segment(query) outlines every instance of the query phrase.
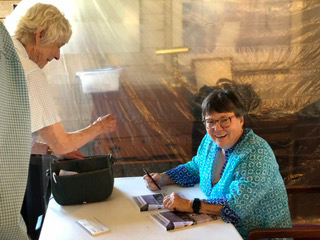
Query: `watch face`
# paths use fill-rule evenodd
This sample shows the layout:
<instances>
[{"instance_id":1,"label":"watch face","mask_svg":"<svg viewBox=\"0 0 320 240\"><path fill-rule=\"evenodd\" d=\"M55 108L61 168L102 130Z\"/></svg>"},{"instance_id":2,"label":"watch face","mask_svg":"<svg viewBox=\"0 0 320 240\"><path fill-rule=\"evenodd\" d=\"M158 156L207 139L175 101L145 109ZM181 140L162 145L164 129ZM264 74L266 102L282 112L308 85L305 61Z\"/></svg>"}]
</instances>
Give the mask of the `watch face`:
<instances>
[{"instance_id":1,"label":"watch face","mask_svg":"<svg viewBox=\"0 0 320 240\"><path fill-rule=\"evenodd\" d=\"M201 206L201 202L199 198L196 198L193 200L192 207L194 213L199 213L200 208Z\"/></svg>"}]
</instances>

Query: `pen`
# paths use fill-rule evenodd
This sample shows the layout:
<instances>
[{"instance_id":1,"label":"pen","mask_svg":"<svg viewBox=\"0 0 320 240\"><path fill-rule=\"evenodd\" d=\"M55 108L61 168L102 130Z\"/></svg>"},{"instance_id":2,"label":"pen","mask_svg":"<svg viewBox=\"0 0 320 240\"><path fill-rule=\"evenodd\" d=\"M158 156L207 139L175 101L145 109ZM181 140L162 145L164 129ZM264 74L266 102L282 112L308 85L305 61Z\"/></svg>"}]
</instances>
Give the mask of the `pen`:
<instances>
[{"instance_id":1,"label":"pen","mask_svg":"<svg viewBox=\"0 0 320 240\"><path fill-rule=\"evenodd\" d=\"M151 178L152 182L156 185L159 190L161 190L160 186L156 183L156 182L151 176L146 169L143 168L143 170L145 173L145 175L146 173L148 177Z\"/></svg>"}]
</instances>

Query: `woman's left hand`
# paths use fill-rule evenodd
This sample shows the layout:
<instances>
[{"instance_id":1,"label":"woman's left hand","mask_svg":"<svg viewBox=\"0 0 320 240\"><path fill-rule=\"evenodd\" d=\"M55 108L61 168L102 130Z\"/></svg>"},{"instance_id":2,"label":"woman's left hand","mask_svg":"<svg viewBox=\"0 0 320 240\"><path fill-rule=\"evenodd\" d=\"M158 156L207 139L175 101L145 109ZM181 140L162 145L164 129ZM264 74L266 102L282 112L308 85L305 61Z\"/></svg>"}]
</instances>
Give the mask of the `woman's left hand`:
<instances>
[{"instance_id":1,"label":"woman's left hand","mask_svg":"<svg viewBox=\"0 0 320 240\"><path fill-rule=\"evenodd\" d=\"M64 159L83 159L84 157L84 155L78 150L74 150L76 151L73 151L69 153L61 155L60 156Z\"/></svg>"},{"instance_id":2,"label":"woman's left hand","mask_svg":"<svg viewBox=\"0 0 320 240\"><path fill-rule=\"evenodd\" d=\"M190 212L192 212L192 201L180 197L178 193L173 192L173 193L164 197L164 207L170 210L171 211Z\"/></svg>"}]
</instances>

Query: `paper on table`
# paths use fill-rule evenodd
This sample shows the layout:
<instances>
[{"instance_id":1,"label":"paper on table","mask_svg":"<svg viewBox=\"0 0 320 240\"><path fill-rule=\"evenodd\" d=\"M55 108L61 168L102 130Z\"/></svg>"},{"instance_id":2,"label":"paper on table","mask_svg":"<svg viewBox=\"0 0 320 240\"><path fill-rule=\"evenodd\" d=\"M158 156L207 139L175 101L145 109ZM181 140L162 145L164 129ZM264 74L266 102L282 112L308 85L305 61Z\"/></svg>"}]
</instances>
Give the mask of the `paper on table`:
<instances>
[{"instance_id":1,"label":"paper on table","mask_svg":"<svg viewBox=\"0 0 320 240\"><path fill-rule=\"evenodd\" d=\"M95 218L93 217L91 218L85 219L81 219L76 221L79 225L91 235L93 236L97 236L105 233L111 230Z\"/></svg>"}]
</instances>

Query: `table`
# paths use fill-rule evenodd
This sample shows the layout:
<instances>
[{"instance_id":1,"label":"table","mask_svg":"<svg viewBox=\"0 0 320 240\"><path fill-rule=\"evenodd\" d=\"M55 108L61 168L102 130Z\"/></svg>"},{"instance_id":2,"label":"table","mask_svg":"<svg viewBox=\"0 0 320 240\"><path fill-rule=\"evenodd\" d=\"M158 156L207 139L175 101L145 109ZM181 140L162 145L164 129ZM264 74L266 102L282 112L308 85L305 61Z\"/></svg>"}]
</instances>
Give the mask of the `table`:
<instances>
[{"instance_id":1,"label":"table","mask_svg":"<svg viewBox=\"0 0 320 240\"><path fill-rule=\"evenodd\" d=\"M242 239L233 225L224 222L220 219L210 222L187 227L171 231L166 231L150 218L150 212L139 212L134 206L131 196L150 194L152 192L146 188L142 177L127 177L125 178L116 178L112 195L106 201L97 203L92 203L83 205L61 206L53 199L50 200L43 227L40 236L40 240L44 240L57 239L61 240L104 239L157 239L161 240L166 239L207 239L210 235L210 239L220 240L231 239L235 240ZM91 236L76 223L76 220L91 217L95 217L112 231L96 237ZM192 199L196 196L201 198L205 198L198 185L191 188L183 188L175 185L162 187L162 192L168 194L174 191L181 193L187 198Z\"/></svg>"}]
</instances>

